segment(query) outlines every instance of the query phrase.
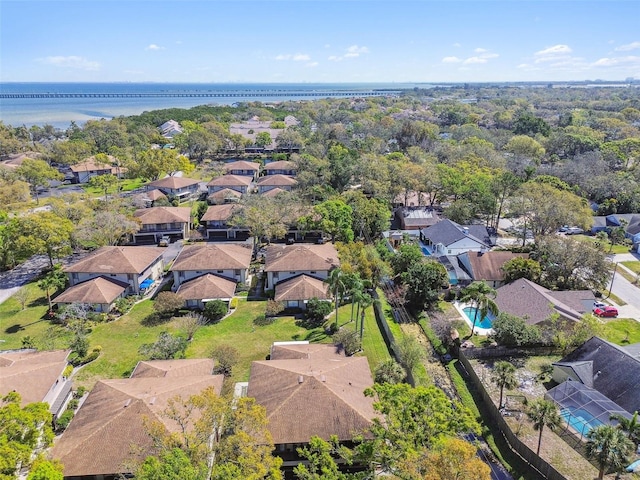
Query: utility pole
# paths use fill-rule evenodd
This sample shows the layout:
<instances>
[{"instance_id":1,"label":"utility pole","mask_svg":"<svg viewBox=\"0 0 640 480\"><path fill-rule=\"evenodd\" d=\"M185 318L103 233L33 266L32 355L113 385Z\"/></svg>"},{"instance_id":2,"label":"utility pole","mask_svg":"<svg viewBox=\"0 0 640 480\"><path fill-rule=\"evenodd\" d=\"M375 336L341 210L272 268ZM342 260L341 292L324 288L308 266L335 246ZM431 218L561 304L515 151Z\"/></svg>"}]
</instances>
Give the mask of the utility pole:
<instances>
[{"instance_id":1,"label":"utility pole","mask_svg":"<svg viewBox=\"0 0 640 480\"><path fill-rule=\"evenodd\" d=\"M618 263L616 262L614 266L614 269L608 294L606 298L608 299L609 298L611 294L614 281L617 269Z\"/></svg>"}]
</instances>

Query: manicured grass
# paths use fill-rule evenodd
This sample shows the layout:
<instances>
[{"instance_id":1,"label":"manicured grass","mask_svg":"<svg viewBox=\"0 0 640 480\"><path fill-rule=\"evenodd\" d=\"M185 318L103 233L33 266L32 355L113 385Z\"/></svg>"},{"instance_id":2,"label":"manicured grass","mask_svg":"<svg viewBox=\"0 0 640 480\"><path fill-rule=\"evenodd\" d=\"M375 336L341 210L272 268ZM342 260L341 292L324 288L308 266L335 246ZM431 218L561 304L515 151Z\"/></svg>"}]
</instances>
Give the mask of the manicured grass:
<instances>
[{"instance_id":1,"label":"manicured grass","mask_svg":"<svg viewBox=\"0 0 640 480\"><path fill-rule=\"evenodd\" d=\"M239 361L233 370L233 380L238 381L246 381L249 377L250 365L252 361L267 359L273 341L308 340L312 342L324 342L328 341L323 328L308 329L302 326L292 317L277 317L272 324L260 326L254 324L254 319L260 315L264 314L266 301L248 301L244 298L239 298L238 307L232 315L215 324L203 327L198 330L187 350L187 358L199 358L208 356L213 348L218 345L225 344L235 347L239 353Z\"/></svg>"},{"instance_id":2,"label":"manicured grass","mask_svg":"<svg viewBox=\"0 0 640 480\"><path fill-rule=\"evenodd\" d=\"M141 187L145 183L140 177L135 179L124 179L120 181L120 185L121 191L125 192L129 191L134 190ZM82 187L85 192L86 193L92 196L104 196L104 190L100 188L93 187L88 184L83 184ZM109 191L109 196L116 195L116 189L115 187Z\"/></svg>"},{"instance_id":3,"label":"manicured grass","mask_svg":"<svg viewBox=\"0 0 640 480\"><path fill-rule=\"evenodd\" d=\"M622 306L623 306L628 304L623 300L613 293L608 293L608 295L604 298L609 298L617 304L617 305Z\"/></svg>"},{"instance_id":4,"label":"manicured grass","mask_svg":"<svg viewBox=\"0 0 640 480\"><path fill-rule=\"evenodd\" d=\"M28 336L37 341L43 337L48 328L52 326L50 322L43 318L48 310L48 306L46 298L42 291L37 287L36 283L30 283L21 288L28 290L30 295L27 302L25 310L21 310L21 305L13 296L0 304L0 347L1 350L17 349L22 347L22 338Z\"/></svg>"},{"instance_id":5,"label":"manicured grass","mask_svg":"<svg viewBox=\"0 0 640 480\"><path fill-rule=\"evenodd\" d=\"M619 254L624 253L629 253L630 246L622 244L616 244L612 246L610 241L606 241L602 248L605 253ZM585 241L593 243L599 242L595 236L583 235L574 235L573 238L581 241Z\"/></svg>"},{"instance_id":6,"label":"manicured grass","mask_svg":"<svg viewBox=\"0 0 640 480\"><path fill-rule=\"evenodd\" d=\"M640 322L633 319L614 319L606 322L602 328L602 337L611 342L620 345L626 345L640 342Z\"/></svg>"},{"instance_id":7,"label":"manicured grass","mask_svg":"<svg viewBox=\"0 0 640 480\"><path fill-rule=\"evenodd\" d=\"M624 261L620 263L629 269L629 270L633 271L636 275L640 274L640 261Z\"/></svg>"}]
</instances>

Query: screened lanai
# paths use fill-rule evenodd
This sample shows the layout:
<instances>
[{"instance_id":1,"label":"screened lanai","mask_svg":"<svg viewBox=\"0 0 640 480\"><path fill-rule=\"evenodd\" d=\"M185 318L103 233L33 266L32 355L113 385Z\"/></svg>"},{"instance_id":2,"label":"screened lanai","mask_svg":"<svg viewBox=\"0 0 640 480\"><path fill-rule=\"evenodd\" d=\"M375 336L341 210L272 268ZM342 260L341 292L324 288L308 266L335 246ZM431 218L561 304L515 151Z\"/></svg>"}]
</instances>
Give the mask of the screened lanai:
<instances>
[{"instance_id":1,"label":"screened lanai","mask_svg":"<svg viewBox=\"0 0 640 480\"><path fill-rule=\"evenodd\" d=\"M561 415L570 427L583 437L593 428L603 424L617 424L610 420L611 415L618 414L631 419L631 414L599 392L577 381L565 381L547 392L546 397L554 401L559 407Z\"/></svg>"}]
</instances>

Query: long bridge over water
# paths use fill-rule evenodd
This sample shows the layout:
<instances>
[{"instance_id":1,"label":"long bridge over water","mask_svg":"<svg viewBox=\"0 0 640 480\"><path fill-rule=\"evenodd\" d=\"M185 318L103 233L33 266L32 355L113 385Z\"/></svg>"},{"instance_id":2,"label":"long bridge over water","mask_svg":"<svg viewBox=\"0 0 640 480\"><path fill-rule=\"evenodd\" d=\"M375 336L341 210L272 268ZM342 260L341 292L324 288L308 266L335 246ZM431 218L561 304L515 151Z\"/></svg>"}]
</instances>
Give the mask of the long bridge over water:
<instances>
[{"instance_id":1,"label":"long bridge over water","mask_svg":"<svg viewBox=\"0 0 640 480\"><path fill-rule=\"evenodd\" d=\"M69 98L176 98L181 97L206 98L241 97L245 98L260 97L314 97L318 98L327 97L371 97L397 95L402 92L393 90L343 91L301 91L279 90L245 90L247 91L207 92L164 92L142 93L87 93L77 92L63 93L55 92L33 93L0 93L0 99L46 99Z\"/></svg>"}]
</instances>

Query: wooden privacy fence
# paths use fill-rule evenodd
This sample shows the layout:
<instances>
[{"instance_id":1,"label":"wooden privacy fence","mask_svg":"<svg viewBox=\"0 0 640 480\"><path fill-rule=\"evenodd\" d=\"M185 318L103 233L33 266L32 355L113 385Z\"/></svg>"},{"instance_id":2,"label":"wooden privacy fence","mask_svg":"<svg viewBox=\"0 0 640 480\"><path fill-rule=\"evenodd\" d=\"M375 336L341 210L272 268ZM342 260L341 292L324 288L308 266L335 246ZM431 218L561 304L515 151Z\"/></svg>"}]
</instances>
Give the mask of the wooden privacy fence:
<instances>
[{"instance_id":1,"label":"wooden privacy fence","mask_svg":"<svg viewBox=\"0 0 640 480\"><path fill-rule=\"evenodd\" d=\"M480 395L484 406L484 413L490 417L483 420L490 422L497 427L505 439L511 449L516 453L545 479L550 480L568 480L553 467L534 452L514 434L502 415L485 389L483 384L470 364L466 356L466 352L461 350L459 353L459 360L477 391Z\"/></svg>"}]
</instances>

